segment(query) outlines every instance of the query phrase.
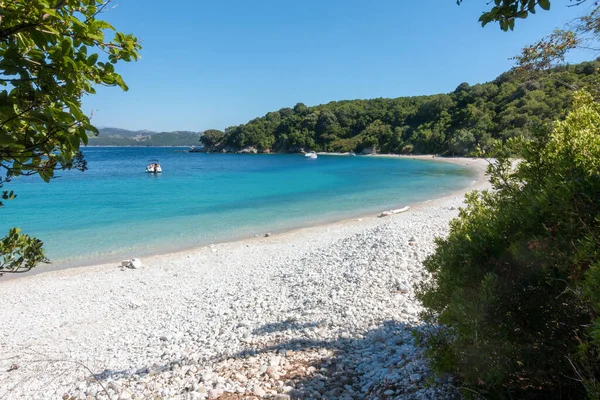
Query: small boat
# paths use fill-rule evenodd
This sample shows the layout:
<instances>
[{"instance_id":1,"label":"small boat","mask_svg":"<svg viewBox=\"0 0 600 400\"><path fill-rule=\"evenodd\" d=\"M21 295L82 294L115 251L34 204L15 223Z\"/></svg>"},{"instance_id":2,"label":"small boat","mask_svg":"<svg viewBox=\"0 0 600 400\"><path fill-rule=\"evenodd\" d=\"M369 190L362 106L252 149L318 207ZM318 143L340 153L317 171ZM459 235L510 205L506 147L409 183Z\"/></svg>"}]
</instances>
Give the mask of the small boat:
<instances>
[{"instance_id":1,"label":"small boat","mask_svg":"<svg viewBox=\"0 0 600 400\"><path fill-rule=\"evenodd\" d=\"M351 156L355 156L357 155L353 152L349 152L348 155Z\"/></svg>"},{"instance_id":2,"label":"small boat","mask_svg":"<svg viewBox=\"0 0 600 400\"><path fill-rule=\"evenodd\" d=\"M308 158L314 159L318 158L317 154L314 152L309 152L305 154L305 157Z\"/></svg>"},{"instance_id":3,"label":"small boat","mask_svg":"<svg viewBox=\"0 0 600 400\"><path fill-rule=\"evenodd\" d=\"M148 160L148 165L146 168L146 172L148 173L152 173L156 174L158 173L162 173L162 169L159 163L159 160Z\"/></svg>"},{"instance_id":4,"label":"small boat","mask_svg":"<svg viewBox=\"0 0 600 400\"><path fill-rule=\"evenodd\" d=\"M198 153L205 152L205 151L204 147L202 147L190 146L188 152L193 153Z\"/></svg>"}]
</instances>

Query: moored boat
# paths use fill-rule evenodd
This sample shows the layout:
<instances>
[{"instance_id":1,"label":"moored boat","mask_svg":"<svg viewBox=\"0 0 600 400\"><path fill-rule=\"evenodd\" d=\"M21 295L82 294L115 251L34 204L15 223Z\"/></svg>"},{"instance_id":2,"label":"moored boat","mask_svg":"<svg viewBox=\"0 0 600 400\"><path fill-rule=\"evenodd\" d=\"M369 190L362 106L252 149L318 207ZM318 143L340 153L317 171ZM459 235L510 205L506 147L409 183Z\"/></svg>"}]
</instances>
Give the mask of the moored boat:
<instances>
[{"instance_id":1,"label":"moored boat","mask_svg":"<svg viewBox=\"0 0 600 400\"><path fill-rule=\"evenodd\" d=\"M149 163L146 168L146 172L148 173L152 173L156 174L158 173L162 173L162 169L160 165L159 160L148 160L148 164Z\"/></svg>"},{"instance_id":2,"label":"moored boat","mask_svg":"<svg viewBox=\"0 0 600 400\"><path fill-rule=\"evenodd\" d=\"M317 154L314 152L307 152L309 153L305 153L305 157L308 158L314 159L318 158Z\"/></svg>"}]
</instances>

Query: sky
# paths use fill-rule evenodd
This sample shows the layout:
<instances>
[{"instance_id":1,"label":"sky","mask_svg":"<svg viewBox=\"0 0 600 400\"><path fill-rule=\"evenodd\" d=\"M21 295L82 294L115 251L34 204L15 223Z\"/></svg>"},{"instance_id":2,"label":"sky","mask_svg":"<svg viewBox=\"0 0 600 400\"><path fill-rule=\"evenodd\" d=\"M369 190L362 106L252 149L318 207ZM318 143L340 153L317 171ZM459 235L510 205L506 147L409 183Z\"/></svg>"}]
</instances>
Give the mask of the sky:
<instances>
[{"instance_id":1,"label":"sky","mask_svg":"<svg viewBox=\"0 0 600 400\"><path fill-rule=\"evenodd\" d=\"M99 87L96 95L84 97L83 110L92 113L95 126L157 131L223 129L300 102L310 106L337 100L408 96L451 92L462 82L473 84L490 81L514 65L510 58L526 46L588 10L590 6L568 7L569 0L554 0L550 11L540 11L525 20L518 20L514 32L502 32L495 24L482 28L477 20L483 11L489 9L488 0L464 0L460 7L455 0L308 0L297 1L259 0L199 1L195 0L118 0L117 6L100 16L120 31L134 34L142 43L141 59L134 63L121 63L116 66L130 88L126 93L115 87ZM576 62L596 58L592 53L575 53L567 61Z\"/></svg>"}]
</instances>

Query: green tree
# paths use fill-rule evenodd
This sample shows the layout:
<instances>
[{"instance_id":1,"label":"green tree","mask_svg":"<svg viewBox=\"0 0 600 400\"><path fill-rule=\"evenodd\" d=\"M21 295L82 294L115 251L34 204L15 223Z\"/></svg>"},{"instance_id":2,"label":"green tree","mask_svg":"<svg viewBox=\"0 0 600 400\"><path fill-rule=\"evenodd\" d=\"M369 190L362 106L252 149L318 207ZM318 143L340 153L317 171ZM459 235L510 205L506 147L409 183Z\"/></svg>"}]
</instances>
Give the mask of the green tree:
<instances>
[{"instance_id":1,"label":"green tree","mask_svg":"<svg viewBox=\"0 0 600 400\"><path fill-rule=\"evenodd\" d=\"M465 129L459 129L453 136L450 140L448 144L448 149L452 155L465 155L471 152L476 142L474 135L469 131Z\"/></svg>"},{"instance_id":2,"label":"green tree","mask_svg":"<svg viewBox=\"0 0 600 400\"><path fill-rule=\"evenodd\" d=\"M405 146L412 145L412 150L421 153L450 154L457 151L458 142L452 138L461 130L466 130L474 136L474 143L469 149L479 148L488 151L495 139L503 140L520 135L533 136L533 130L552 123L556 119L563 119L572 103L573 87L596 89L600 80L600 61L592 61L583 65L557 66L547 70L521 73L510 71L487 83L472 85L464 83L451 93L438 95L365 100L340 101L306 108L297 105L296 110L284 109L285 117L281 117L280 112L271 112L260 118L255 118L242 126L252 127L253 135L246 129L232 129L226 132L227 142L234 147L240 147L241 143L258 147L272 143L273 151L286 151L304 147L316 150L361 151L364 136L371 136L376 139L378 148L385 152L401 152ZM306 131L302 136L311 138L311 145L300 139L299 132ZM376 127L389 127L379 132Z\"/></svg>"},{"instance_id":3,"label":"green tree","mask_svg":"<svg viewBox=\"0 0 600 400\"><path fill-rule=\"evenodd\" d=\"M392 139L393 134L392 130L390 126L377 119L366 127L366 129L361 133L365 137L362 141L362 148L371 147L382 148L380 149L386 152L389 151L389 144Z\"/></svg>"},{"instance_id":4,"label":"green tree","mask_svg":"<svg viewBox=\"0 0 600 400\"><path fill-rule=\"evenodd\" d=\"M309 111L309 109L305 104L301 103L297 103L294 107L293 109L294 113L300 116L302 116L306 115Z\"/></svg>"},{"instance_id":5,"label":"green tree","mask_svg":"<svg viewBox=\"0 0 600 400\"><path fill-rule=\"evenodd\" d=\"M590 13L574 20L569 23L568 29L556 29L553 33L533 44L524 48L521 54L515 57L518 69L532 70L547 69L564 62L567 52L580 47L596 52L600 50L595 45L600 37L600 8L597 2L593 2L595 6ZM540 10L549 10L551 6L551 0L494 0L492 8L482 14L479 20L484 26L492 22L497 22L502 30L513 30L517 19L524 19ZM587 0L570 0L569 6L576 6L587 2ZM457 4L461 4L463 0L457 0Z\"/></svg>"},{"instance_id":6,"label":"green tree","mask_svg":"<svg viewBox=\"0 0 600 400\"><path fill-rule=\"evenodd\" d=\"M96 85L115 86L127 91L127 86L120 75L115 72L114 65L122 61L127 62L138 59L140 46L135 37L116 31L110 24L97 18L98 14L106 8L110 0L26 0L2 3L0 17L0 83L4 88L0 93L0 166L4 171L0 181L0 187L18 175L38 175L47 182L54 176L54 171L73 168L85 170L86 164L79 150L81 143L87 144L88 132L99 133L81 108L83 95L94 94ZM23 235L12 229L10 233L0 244L0 272L20 272L31 268L36 264L32 260L45 260L40 241ZM13 192L3 191L2 198L6 200L14 197Z\"/></svg>"},{"instance_id":7,"label":"green tree","mask_svg":"<svg viewBox=\"0 0 600 400\"><path fill-rule=\"evenodd\" d=\"M498 148L500 157L488 170L495 191L473 192L466 197L466 206L452 223L449 237L437 241L438 249L424 264L434 279L420 287L419 296L427 310L424 317L431 322L440 322L443 327L429 332L426 343L436 369L457 373L465 385L485 393L485 397L533 397L554 392L576 399L586 393L595 400L600 394L600 334L600 319L597 312L600 302L600 202L600 106L585 92L576 96L574 109L564 121L557 122L551 135L542 135L535 140L512 139ZM516 151L522 154L522 160L513 171L510 159L501 155Z\"/></svg>"},{"instance_id":8,"label":"green tree","mask_svg":"<svg viewBox=\"0 0 600 400\"><path fill-rule=\"evenodd\" d=\"M214 129L210 129L203 132L201 138L200 136L200 141L205 147L209 148L214 146L222 142L226 134L222 131Z\"/></svg>"},{"instance_id":9,"label":"green tree","mask_svg":"<svg viewBox=\"0 0 600 400\"><path fill-rule=\"evenodd\" d=\"M527 18L531 14L535 14L538 9L550 10L551 3L550 0L494 0L491 10L483 13L479 20L484 27L491 22L497 22L502 30L514 30L515 20ZM579 4L587 0L575 0L574 3ZM463 0L456 0L457 4L461 4Z\"/></svg>"},{"instance_id":10,"label":"green tree","mask_svg":"<svg viewBox=\"0 0 600 400\"><path fill-rule=\"evenodd\" d=\"M600 189L600 106L585 92L576 93L573 109L563 121L559 103L570 102L573 90L582 87L597 89L597 79L572 80L571 66L557 66L569 50L580 46L585 36L594 40L598 37L598 9L575 21L572 30L558 31L524 50L517 60L516 73L504 74L495 81L499 89L495 102L504 106L495 110L496 135L504 140L496 142L497 161L488 170L494 190L468 194L466 206L452 222L449 237L438 241L437 251L424 262L433 279L421 286L418 295L426 308L423 318L439 326L421 334L436 369L457 374L469 393L478 392L489 398L581 398L587 395L591 399L600 398L600 321L597 312L600 301L600 265L598 259L600 244L600 204L597 200ZM525 18L539 6L548 10L550 1L494 1L492 10L481 17L483 24L494 21L504 30L513 29L515 18ZM581 74L596 75L595 65L576 66ZM551 114L558 119L548 135L547 117ZM509 154L519 155L521 162L514 169Z\"/></svg>"}]
</instances>

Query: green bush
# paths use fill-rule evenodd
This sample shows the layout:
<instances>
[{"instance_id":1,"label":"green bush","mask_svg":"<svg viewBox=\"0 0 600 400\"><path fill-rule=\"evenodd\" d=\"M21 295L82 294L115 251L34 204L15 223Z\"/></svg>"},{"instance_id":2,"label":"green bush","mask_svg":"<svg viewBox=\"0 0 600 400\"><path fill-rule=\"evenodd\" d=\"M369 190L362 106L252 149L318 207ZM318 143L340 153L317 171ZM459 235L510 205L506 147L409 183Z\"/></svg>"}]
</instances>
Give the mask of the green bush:
<instances>
[{"instance_id":1,"label":"green bush","mask_svg":"<svg viewBox=\"0 0 600 400\"><path fill-rule=\"evenodd\" d=\"M346 139L338 139L331 142L330 148L335 152L354 152L362 141L362 138L359 136Z\"/></svg>"},{"instance_id":2,"label":"green bush","mask_svg":"<svg viewBox=\"0 0 600 400\"><path fill-rule=\"evenodd\" d=\"M523 156L515 169L508 158L499 157L488 170L494 190L467 194L465 207L451 224L450 235L445 239L439 239L437 251L425 261L425 265L433 279L419 287L418 295L426 308L425 319L441 326L422 336L436 370L457 374L465 386L490 398L538 398L550 394L556 398L600 398L600 367L599 363L600 335L600 174L600 106L586 93L576 93L574 108L564 121L556 122L551 135L541 135L536 140L510 139L498 150L505 153L517 152Z\"/></svg>"},{"instance_id":3,"label":"green bush","mask_svg":"<svg viewBox=\"0 0 600 400\"><path fill-rule=\"evenodd\" d=\"M8 235L0 239L0 276L5 273L22 273L30 270L40 263L48 263L43 247L43 242L26 234L21 234L20 228L11 228Z\"/></svg>"},{"instance_id":4,"label":"green bush","mask_svg":"<svg viewBox=\"0 0 600 400\"><path fill-rule=\"evenodd\" d=\"M215 129L210 129L203 131L201 136L200 141L204 146L209 148L217 145L223 141L225 136L225 133L219 130Z\"/></svg>"},{"instance_id":5,"label":"green bush","mask_svg":"<svg viewBox=\"0 0 600 400\"><path fill-rule=\"evenodd\" d=\"M401 150L401 154L412 154L414 150L414 146L412 144L408 144L408 145L403 146Z\"/></svg>"}]
</instances>

